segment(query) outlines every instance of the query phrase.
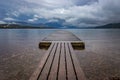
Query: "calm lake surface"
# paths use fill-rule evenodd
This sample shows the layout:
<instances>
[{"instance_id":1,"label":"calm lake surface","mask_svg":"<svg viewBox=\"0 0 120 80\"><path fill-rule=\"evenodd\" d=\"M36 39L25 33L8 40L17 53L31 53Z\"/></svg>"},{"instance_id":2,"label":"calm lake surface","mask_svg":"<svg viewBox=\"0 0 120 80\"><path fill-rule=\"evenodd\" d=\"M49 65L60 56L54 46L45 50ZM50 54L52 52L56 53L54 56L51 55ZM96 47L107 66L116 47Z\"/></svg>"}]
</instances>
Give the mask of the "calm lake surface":
<instances>
[{"instance_id":1,"label":"calm lake surface","mask_svg":"<svg viewBox=\"0 0 120 80\"><path fill-rule=\"evenodd\" d=\"M56 29L1 29L0 32L0 80L29 80L29 78L32 74L33 73L45 52L45 50L40 50L38 46L39 42L50 34L56 31L59 31ZM69 31L73 33L83 41L85 42L85 50L79 51L76 50L75 52L82 68L88 80L109 80L116 77L120 78L120 29L66 29L66 31Z\"/></svg>"}]
</instances>

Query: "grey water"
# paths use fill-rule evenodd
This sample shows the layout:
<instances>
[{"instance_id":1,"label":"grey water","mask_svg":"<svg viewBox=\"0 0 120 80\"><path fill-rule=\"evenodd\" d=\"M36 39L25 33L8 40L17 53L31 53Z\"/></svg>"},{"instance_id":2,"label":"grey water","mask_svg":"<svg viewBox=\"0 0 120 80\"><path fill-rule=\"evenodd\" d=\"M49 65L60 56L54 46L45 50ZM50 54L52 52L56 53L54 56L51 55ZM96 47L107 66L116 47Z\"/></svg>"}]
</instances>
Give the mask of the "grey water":
<instances>
[{"instance_id":1,"label":"grey water","mask_svg":"<svg viewBox=\"0 0 120 80\"><path fill-rule=\"evenodd\" d=\"M45 50L40 50L38 46L39 42L50 34L56 31L58 31L58 29L1 29L0 32L0 80L29 80L29 78L36 68L41 59L45 52ZM64 30L69 31L71 32L81 39L84 43L85 41L85 50L79 51L75 51L76 55L80 62L80 64L88 80L108 80L112 78L116 77L120 78L120 34L120 29L66 29Z\"/></svg>"}]
</instances>

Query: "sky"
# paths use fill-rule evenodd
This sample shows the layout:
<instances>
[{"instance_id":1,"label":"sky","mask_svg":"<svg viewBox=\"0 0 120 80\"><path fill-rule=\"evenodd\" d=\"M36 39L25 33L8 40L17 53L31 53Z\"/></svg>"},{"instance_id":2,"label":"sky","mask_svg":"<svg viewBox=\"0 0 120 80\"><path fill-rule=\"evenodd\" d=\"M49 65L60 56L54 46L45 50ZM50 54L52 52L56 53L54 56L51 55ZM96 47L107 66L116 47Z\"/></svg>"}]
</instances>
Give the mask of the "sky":
<instances>
[{"instance_id":1,"label":"sky","mask_svg":"<svg viewBox=\"0 0 120 80\"><path fill-rule=\"evenodd\" d=\"M32 23L46 23L55 22L59 23L62 21L61 25L62 24L64 26L70 26L68 25L74 26L81 27L98 26L103 25L111 23L119 23L120 21L120 0L1 0L0 3L0 24L3 24L9 21L14 21L12 22L20 21Z\"/></svg>"}]
</instances>

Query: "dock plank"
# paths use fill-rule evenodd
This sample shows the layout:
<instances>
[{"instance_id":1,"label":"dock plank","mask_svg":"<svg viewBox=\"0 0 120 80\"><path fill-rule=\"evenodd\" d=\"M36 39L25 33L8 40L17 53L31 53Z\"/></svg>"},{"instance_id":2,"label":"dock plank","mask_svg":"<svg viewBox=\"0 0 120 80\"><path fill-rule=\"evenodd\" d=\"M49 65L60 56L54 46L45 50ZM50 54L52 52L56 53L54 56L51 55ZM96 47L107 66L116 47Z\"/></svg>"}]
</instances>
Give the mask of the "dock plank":
<instances>
[{"instance_id":1,"label":"dock plank","mask_svg":"<svg viewBox=\"0 0 120 80\"><path fill-rule=\"evenodd\" d=\"M38 65L40 65L38 67L32 75L29 80L37 80L38 77L41 73L45 65L50 54L55 44L53 42L50 47L43 57L41 61Z\"/></svg>"},{"instance_id":2,"label":"dock plank","mask_svg":"<svg viewBox=\"0 0 120 80\"><path fill-rule=\"evenodd\" d=\"M56 53L52 66L48 80L57 80L58 75L59 63L59 59L61 48L61 43L58 43L58 45Z\"/></svg>"},{"instance_id":3,"label":"dock plank","mask_svg":"<svg viewBox=\"0 0 120 80\"><path fill-rule=\"evenodd\" d=\"M58 80L66 80L66 75L65 62L65 51L64 46L65 46L63 42L62 43L61 48L61 52L60 63L59 67Z\"/></svg>"},{"instance_id":4,"label":"dock plank","mask_svg":"<svg viewBox=\"0 0 120 80\"><path fill-rule=\"evenodd\" d=\"M40 77L39 75L38 80L47 80L48 78L49 73L52 63L52 61L56 52L57 47L57 43L55 43L55 45L52 51L46 64L43 71L42 70Z\"/></svg>"},{"instance_id":5,"label":"dock plank","mask_svg":"<svg viewBox=\"0 0 120 80\"><path fill-rule=\"evenodd\" d=\"M76 77L74 71L72 62L69 51L67 43L65 43L65 49L64 47L65 51L66 56L65 54L66 58L66 63L67 65L66 64L67 68L67 79L70 80L76 80Z\"/></svg>"},{"instance_id":6,"label":"dock plank","mask_svg":"<svg viewBox=\"0 0 120 80\"><path fill-rule=\"evenodd\" d=\"M78 80L86 80L85 76L80 66L78 59L77 59L75 54L74 53L73 49L71 45L71 43L68 43L70 55L71 55L72 60L75 71L75 72L77 79Z\"/></svg>"}]
</instances>

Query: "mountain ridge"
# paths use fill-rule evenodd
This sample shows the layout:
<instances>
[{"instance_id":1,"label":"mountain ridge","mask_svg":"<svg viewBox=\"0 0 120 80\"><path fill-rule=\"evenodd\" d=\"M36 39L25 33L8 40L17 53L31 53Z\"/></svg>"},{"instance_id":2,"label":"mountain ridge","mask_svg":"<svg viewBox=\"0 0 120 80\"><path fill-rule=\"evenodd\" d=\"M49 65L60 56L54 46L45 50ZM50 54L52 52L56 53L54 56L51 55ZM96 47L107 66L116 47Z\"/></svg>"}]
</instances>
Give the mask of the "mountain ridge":
<instances>
[{"instance_id":1,"label":"mountain ridge","mask_svg":"<svg viewBox=\"0 0 120 80\"><path fill-rule=\"evenodd\" d=\"M120 23L115 23L107 24L102 26L90 27L84 27L70 26L63 26L61 21L61 23L56 22L52 22L44 23L45 24L41 23L35 23L21 22L16 22L14 23L4 24L0 24L0 28L19 28L17 29L22 28L33 28L31 29L35 28L46 29L46 28L53 29L53 28L58 29L64 29L62 28L67 29L67 28L70 29L116 29L120 28Z\"/></svg>"}]
</instances>

